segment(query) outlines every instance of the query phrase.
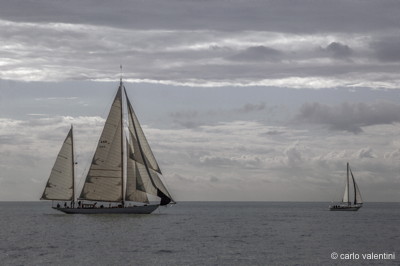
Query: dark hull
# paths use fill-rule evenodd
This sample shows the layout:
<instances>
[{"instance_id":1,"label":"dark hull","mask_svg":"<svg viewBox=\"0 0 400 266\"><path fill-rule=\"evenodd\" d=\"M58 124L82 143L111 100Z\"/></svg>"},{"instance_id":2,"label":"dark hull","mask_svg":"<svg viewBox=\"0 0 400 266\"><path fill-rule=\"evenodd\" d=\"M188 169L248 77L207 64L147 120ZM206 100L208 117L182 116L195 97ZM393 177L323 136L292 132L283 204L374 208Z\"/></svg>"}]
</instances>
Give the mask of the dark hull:
<instances>
[{"instance_id":1,"label":"dark hull","mask_svg":"<svg viewBox=\"0 0 400 266\"><path fill-rule=\"evenodd\" d=\"M157 204L155 205L138 206L119 208L61 208L53 207L53 209L69 214L149 214L156 210L157 209L159 205Z\"/></svg>"},{"instance_id":2,"label":"dark hull","mask_svg":"<svg viewBox=\"0 0 400 266\"><path fill-rule=\"evenodd\" d=\"M357 211L363 206L359 206L355 205L356 206L339 206L335 208L332 206L329 207L329 210L332 211Z\"/></svg>"}]
</instances>

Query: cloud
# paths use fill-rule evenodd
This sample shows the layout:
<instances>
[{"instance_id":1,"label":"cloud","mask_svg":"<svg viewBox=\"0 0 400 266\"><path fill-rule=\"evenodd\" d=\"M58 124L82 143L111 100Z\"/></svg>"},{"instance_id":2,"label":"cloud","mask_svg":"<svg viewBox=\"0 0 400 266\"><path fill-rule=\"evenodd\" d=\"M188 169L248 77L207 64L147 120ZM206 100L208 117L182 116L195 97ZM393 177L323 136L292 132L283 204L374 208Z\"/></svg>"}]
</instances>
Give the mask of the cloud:
<instances>
[{"instance_id":1,"label":"cloud","mask_svg":"<svg viewBox=\"0 0 400 266\"><path fill-rule=\"evenodd\" d=\"M202 200L207 195L207 200L299 200L332 200L326 198L333 187L342 185L346 160L351 162L359 184L369 199L393 198L391 193L383 195L376 192L368 192L370 187L377 182L381 185L393 180L393 172L399 171L397 164L393 165L393 161L398 155L398 151L388 152L393 143L385 143L385 139L393 139L398 133L398 124L385 129L385 135L373 128L365 128L366 133L359 135L347 135L345 140L342 136L318 134L314 131L295 129L288 127L269 126L256 121L232 121L200 126L195 129L187 128L159 128L142 124L143 129L164 174L164 179L169 188L183 200ZM98 117L54 117L46 118L36 117L27 125L26 120L0 119L0 163L2 171L1 189L12 189L13 185L8 183L11 179L30 187L26 197L32 201L35 192L39 197L55 157L72 121L75 125L75 144L78 164L77 177L82 177L94 151L104 120ZM231 195L238 189L251 197L238 198ZM368 178L378 174L387 179L379 181ZM279 134L262 134L262 132L279 132ZM17 168L20 163L30 167ZM26 176L32 177L33 181L26 180ZM184 191L195 191L193 195Z\"/></svg>"},{"instance_id":2,"label":"cloud","mask_svg":"<svg viewBox=\"0 0 400 266\"><path fill-rule=\"evenodd\" d=\"M260 103L246 103L238 108L222 109L212 109L200 111L194 110L185 110L173 112L169 114L169 115L177 125L182 126L188 128L195 128L204 125L216 123L223 121L229 121L238 119L238 116L241 116L241 118L253 115L250 113L261 112L267 110L272 111L277 107L268 107L264 101Z\"/></svg>"},{"instance_id":3,"label":"cloud","mask_svg":"<svg viewBox=\"0 0 400 266\"><path fill-rule=\"evenodd\" d=\"M237 156L224 157L205 155L207 156L200 157L199 159L201 163L209 166L220 167L232 167L232 166L244 168L254 168L262 166L262 159L256 156L243 155Z\"/></svg>"},{"instance_id":4,"label":"cloud","mask_svg":"<svg viewBox=\"0 0 400 266\"><path fill-rule=\"evenodd\" d=\"M371 158L375 158L377 157L374 153L372 149L369 147L361 149L355 153L354 154L353 156L358 159Z\"/></svg>"},{"instance_id":5,"label":"cloud","mask_svg":"<svg viewBox=\"0 0 400 266\"><path fill-rule=\"evenodd\" d=\"M287 165L291 167L295 166L301 163L303 160L301 151L299 149L299 142L297 142L287 147L284 152L287 158Z\"/></svg>"},{"instance_id":6,"label":"cloud","mask_svg":"<svg viewBox=\"0 0 400 266\"><path fill-rule=\"evenodd\" d=\"M400 39L398 38L392 38L394 37L390 38L383 39L379 41L371 43L371 46L374 51L375 55L380 61L385 62L393 63L394 62L400 62Z\"/></svg>"},{"instance_id":7,"label":"cloud","mask_svg":"<svg viewBox=\"0 0 400 266\"><path fill-rule=\"evenodd\" d=\"M265 102L261 102L263 103L255 104L248 103L241 107L242 108L237 109L238 112L243 112L245 113L254 112L266 110L266 106L267 107Z\"/></svg>"},{"instance_id":8,"label":"cloud","mask_svg":"<svg viewBox=\"0 0 400 266\"><path fill-rule=\"evenodd\" d=\"M1 64L0 79L28 81L54 81L79 80L114 81L119 79L119 65L123 64L124 80L131 82L204 87L239 86L243 87L260 86L321 89L325 88L348 87L400 88L399 74L393 68L380 64L385 60L392 60L391 64L397 64L396 55L397 40L386 36L396 34L398 26L379 24L381 31L356 31L339 28L334 23L329 31L315 30L302 26L301 30L293 32L291 25L277 22L271 23L270 29L264 28L257 29L257 22L250 19L244 19L250 28L237 27L226 30L225 26L213 27L212 20L201 26L197 24L190 26L193 20L184 14L180 21L160 23L165 13L177 11L169 8L176 2L167 4L168 8L161 13L159 19L150 24L131 22L131 16L122 20L120 14L110 15L119 8L105 4L95 8L102 13L108 5L110 14L106 14L102 21L91 12L77 7L89 5L90 1L76 3L72 1L64 4L52 3L42 10L34 9L36 16L17 9L13 10L13 2L4 3L0 12L0 48ZM251 7L240 2L233 9L239 13L240 8L250 9L257 13L255 6L274 6L281 12L287 12L285 5L273 3L253 3ZM151 13L151 3L142 3L135 6L126 2L126 9L135 12L142 9ZM201 7L197 2L187 2L188 7ZM74 19L82 13L88 12L86 19ZM324 11L331 3L317 4ZM368 3L367 8L386 9ZM226 4L219 2L211 4L221 8ZM309 12L308 8L301 11L305 13ZM48 1L40 1L44 6ZM104 18L113 16L109 21ZM210 11L220 13L222 10ZM206 10L212 7L205 5ZM191 22L186 25L185 19ZM293 19L303 19L297 16ZM339 8L335 5L334 10Z\"/></svg>"},{"instance_id":9,"label":"cloud","mask_svg":"<svg viewBox=\"0 0 400 266\"><path fill-rule=\"evenodd\" d=\"M340 105L332 106L315 102L313 103L307 103L303 104L295 118L296 121L304 123L318 124L327 126L332 130L348 131L356 134L363 132L362 128L367 126L389 124L400 122L400 105L392 102L379 102L367 104L368 103L351 103L345 102Z\"/></svg>"},{"instance_id":10,"label":"cloud","mask_svg":"<svg viewBox=\"0 0 400 266\"><path fill-rule=\"evenodd\" d=\"M351 48L348 46L344 44L342 44L338 42L331 42L327 47L323 48L322 47L322 51L326 52L328 55L336 59L347 59L351 56L353 52Z\"/></svg>"},{"instance_id":11,"label":"cloud","mask_svg":"<svg viewBox=\"0 0 400 266\"><path fill-rule=\"evenodd\" d=\"M72 21L77 24L102 25L110 25L114 27L139 29L143 30L156 29L171 30L175 29L184 30L210 29L223 31L244 30L293 32L298 33L344 30L350 32L376 31L382 28L397 25L397 12L399 5L396 1L383 5L377 1L350 1L341 0L333 2L323 2L316 0L298 3L289 0L273 1L256 1L244 2L240 0L224 1L186 1L172 0L167 3L161 0L137 1L122 0L117 3L104 2L100 4L95 0L55 2L48 0L40 0L33 3L25 1L3 0L0 12L0 17L13 21L36 22L51 22L64 23ZM366 9L376 11L371 15L365 16ZM379 14L385 14L384 20Z\"/></svg>"},{"instance_id":12,"label":"cloud","mask_svg":"<svg viewBox=\"0 0 400 266\"><path fill-rule=\"evenodd\" d=\"M241 51L234 55L229 57L228 60L241 61L275 61L279 60L281 56L281 52L275 49L269 47L261 46L254 46L252 47L246 48L245 50Z\"/></svg>"}]
</instances>

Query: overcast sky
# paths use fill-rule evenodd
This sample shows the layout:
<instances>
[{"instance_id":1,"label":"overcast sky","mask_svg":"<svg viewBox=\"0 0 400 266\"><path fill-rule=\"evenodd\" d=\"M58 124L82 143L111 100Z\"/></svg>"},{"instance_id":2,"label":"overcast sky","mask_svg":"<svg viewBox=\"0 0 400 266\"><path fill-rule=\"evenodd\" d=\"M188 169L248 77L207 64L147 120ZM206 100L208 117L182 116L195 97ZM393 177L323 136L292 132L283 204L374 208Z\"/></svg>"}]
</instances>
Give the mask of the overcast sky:
<instances>
[{"instance_id":1,"label":"overcast sky","mask_svg":"<svg viewBox=\"0 0 400 266\"><path fill-rule=\"evenodd\" d=\"M0 200L37 200L41 194L57 154L71 124L75 129L78 179L84 177L118 84L120 63L128 93L164 175L164 181L176 200L234 200L323 201L339 200L343 194L346 165L349 161L365 201L400 201L400 1L315 1L273 0L269 1L235 0L104 1L86 0L1 0L0 5Z\"/></svg>"}]
</instances>

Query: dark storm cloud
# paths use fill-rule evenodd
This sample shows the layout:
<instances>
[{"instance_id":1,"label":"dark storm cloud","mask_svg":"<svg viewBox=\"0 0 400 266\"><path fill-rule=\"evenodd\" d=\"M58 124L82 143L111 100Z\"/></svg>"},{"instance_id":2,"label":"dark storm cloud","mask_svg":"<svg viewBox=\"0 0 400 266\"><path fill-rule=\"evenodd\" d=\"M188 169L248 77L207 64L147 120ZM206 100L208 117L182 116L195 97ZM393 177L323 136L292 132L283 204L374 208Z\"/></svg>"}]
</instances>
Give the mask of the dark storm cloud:
<instances>
[{"instance_id":1,"label":"dark storm cloud","mask_svg":"<svg viewBox=\"0 0 400 266\"><path fill-rule=\"evenodd\" d=\"M329 126L330 129L335 130L351 132L357 134L363 131L362 127L376 125L390 124L400 122L400 105L392 102L379 102L371 104L363 103L343 103L340 105L333 106L322 104L316 102L314 103L305 103L300 109L295 119L299 123L306 123L319 124Z\"/></svg>"}]
</instances>

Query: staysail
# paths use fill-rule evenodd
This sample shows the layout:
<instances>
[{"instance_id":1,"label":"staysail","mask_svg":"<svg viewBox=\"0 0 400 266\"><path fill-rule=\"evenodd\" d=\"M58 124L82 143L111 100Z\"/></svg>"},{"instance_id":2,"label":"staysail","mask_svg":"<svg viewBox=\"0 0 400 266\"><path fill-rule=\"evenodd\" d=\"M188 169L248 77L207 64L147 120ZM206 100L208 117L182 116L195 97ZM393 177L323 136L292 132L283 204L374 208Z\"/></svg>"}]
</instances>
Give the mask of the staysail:
<instances>
[{"instance_id":1,"label":"staysail","mask_svg":"<svg viewBox=\"0 0 400 266\"><path fill-rule=\"evenodd\" d=\"M44 191L41 198L43 200L64 200L68 201L73 200L74 196L74 165L73 142L73 130L72 126L59 152L56 160L54 165L52 169Z\"/></svg>"},{"instance_id":2,"label":"staysail","mask_svg":"<svg viewBox=\"0 0 400 266\"><path fill-rule=\"evenodd\" d=\"M128 108L128 119L129 123L128 130L130 135L131 147L133 151L132 160L135 161L136 175L140 177L144 188L146 192L152 195L160 197L161 199L160 205L166 205L174 200L173 199L157 174L161 174L161 171L156 160L146 139L142 129L136 116L134 112L131 104L125 92Z\"/></svg>"},{"instance_id":3,"label":"staysail","mask_svg":"<svg viewBox=\"0 0 400 266\"><path fill-rule=\"evenodd\" d=\"M114 100L109 114L106 121L95 153L79 199L98 201L119 202L123 201L123 162L122 113L122 83L121 83Z\"/></svg>"}]
</instances>

